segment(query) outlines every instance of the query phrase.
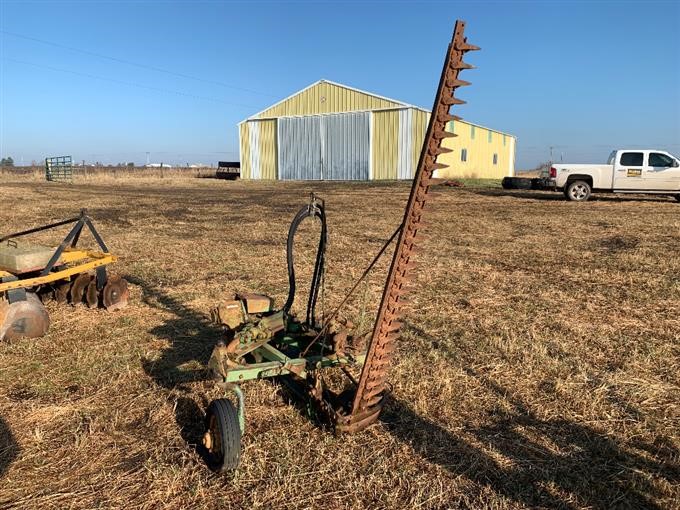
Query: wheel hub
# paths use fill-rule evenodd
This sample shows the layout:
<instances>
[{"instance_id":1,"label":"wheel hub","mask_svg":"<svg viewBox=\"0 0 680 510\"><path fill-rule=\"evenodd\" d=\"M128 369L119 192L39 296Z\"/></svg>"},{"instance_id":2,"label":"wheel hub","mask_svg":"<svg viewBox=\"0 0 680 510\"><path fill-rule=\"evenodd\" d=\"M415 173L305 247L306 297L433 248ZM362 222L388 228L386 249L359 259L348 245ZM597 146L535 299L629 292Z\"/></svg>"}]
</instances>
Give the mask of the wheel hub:
<instances>
[{"instance_id":1,"label":"wheel hub","mask_svg":"<svg viewBox=\"0 0 680 510\"><path fill-rule=\"evenodd\" d=\"M584 185L577 185L572 188L572 192L571 193L573 198L580 200L584 198L587 194L587 191Z\"/></svg>"},{"instance_id":2,"label":"wheel hub","mask_svg":"<svg viewBox=\"0 0 680 510\"><path fill-rule=\"evenodd\" d=\"M102 292L102 303L105 308L110 311L116 310L125 307L128 303L129 292L126 280L118 276L110 276Z\"/></svg>"},{"instance_id":3,"label":"wheel hub","mask_svg":"<svg viewBox=\"0 0 680 510\"><path fill-rule=\"evenodd\" d=\"M202 442L203 446L208 450L212 450L212 436L210 431L206 431L203 437Z\"/></svg>"}]
</instances>

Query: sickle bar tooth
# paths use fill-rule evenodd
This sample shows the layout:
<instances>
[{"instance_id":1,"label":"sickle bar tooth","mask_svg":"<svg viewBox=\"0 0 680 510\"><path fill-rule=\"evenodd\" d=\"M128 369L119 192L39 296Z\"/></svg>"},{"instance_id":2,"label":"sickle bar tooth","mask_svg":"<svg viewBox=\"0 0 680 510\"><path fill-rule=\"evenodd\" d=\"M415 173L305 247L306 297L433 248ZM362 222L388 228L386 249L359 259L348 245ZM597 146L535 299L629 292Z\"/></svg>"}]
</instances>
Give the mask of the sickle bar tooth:
<instances>
[{"instance_id":1,"label":"sickle bar tooth","mask_svg":"<svg viewBox=\"0 0 680 510\"><path fill-rule=\"evenodd\" d=\"M437 121L442 123L446 123L450 121L454 121L456 117L447 113L438 113L437 116Z\"/></svg>"},{"instance_id":2,"label":"sickle bar tooth","mask_svg":"<svg viewBox=\"0 0 680 510\"><path fill-rule=\"evenodd\" d=\"M455 97L451 96L452 97L442 99L442 103L449 106L454 105L461 105L466 104L466 101L459 99Z\"/></svg>"},{"instance_id":3,"label":"sickle bar tooth","mask_svg":"<svg viewBox=\"0 0 680 510\"><path fill-rule=\"evenodd\" d=\"M467 86L471 85L471 83L467 81L458 79L454 79L450 80L447 80L445 85L449 88L459 87L463 86Z\"/></svg>"},{"instance_id":4,"label":"sickle bar tooth","mask_svg":"<svg viewBox=\"0 0 680 510\"><path fill-rule=\"evenodd\" d=\"M453 138L459 136L455 134L444 130L439 130L434 133L434 135L433 135L435 139L440 140L446 138Z\"/></svg>"},{"instance_id":5,"label":"sickle bar tooth","mask_svg":"<svg viewBox=\"0 0 680 510\"><path fill-rule=\"evenodd\" d=\"M439 154L449 153L453 152L453 149L451 149L443 147L439 147L439 148L435 150L433 155L436 156L441 155Z\"/></svg>"},{"instance_id":6,"label":"sickle bar tooth","mask_svg":"<svg viewBox=\"0 0 680 510\"><path fill-rule=\"evenodd\" d=\"M472 69L476 69L476 67L461 60L457 62L452 65L452 69L461 70Z\"/></svg>"},{"instance_id":7,"label":"sickle bar tooth","mask_svg":"<svg viewBox=\"0 0 680 510\"><path fill-rule=\"evenodd\" d=\"M388 332L395 332L400 331L403 325L401 322L395 321L388 325L386 328L387 333Z\"/></svg>"},{"instance_id":8,"label":"sickle bar tooth","mask_svg":"<svg viewBox=\"0 0 680 510\"><path fill-rule=\"evenodd\" d=\"M481 48L477 46L467 43L467 41L463 41L465 42L455 44L454 47L456 50L461 51L467 52L470 51L479 51Z\"/></svg>"},{"instance_id":9,"label":"sickle bar tooth","mask_svg":"<svg viewBox=\"0 0 680 510\"><path fill-rule=\"evenodd\" d=\"M381 403L383 399L383 398L382 394L377 394L379 395L372 398L371 399L368 395L365 397L366 403L366 407L372 407L377 405Z\"/></svg>"}]
</instances>

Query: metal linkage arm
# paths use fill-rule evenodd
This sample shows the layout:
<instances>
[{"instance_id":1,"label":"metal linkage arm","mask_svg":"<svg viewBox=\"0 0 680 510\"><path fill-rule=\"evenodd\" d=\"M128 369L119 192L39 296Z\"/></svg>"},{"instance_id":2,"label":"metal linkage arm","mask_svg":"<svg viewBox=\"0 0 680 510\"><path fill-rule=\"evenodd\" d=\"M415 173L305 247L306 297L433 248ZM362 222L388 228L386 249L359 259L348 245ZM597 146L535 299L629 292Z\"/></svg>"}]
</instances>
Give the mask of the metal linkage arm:
<instances>
[{"instance_id":1,"label":"metal linkage arm","mask_svg":"<svg viewBox=\"0 0 680 510\"><path fill-rule=\"evenodd\" d=\"M0 237L0 243L19 237L27 236L31 234L56 228L67 224L76 223L57 248L44 269L41 271L40 276L45 276L50 273L59 260L67 246L75 248L80 238L83 228L87 226L98 245L104 253L109 254L108 248L94 226L91 220L83 208L77 217L11 234Z\"/></svg>"}]
</instances>

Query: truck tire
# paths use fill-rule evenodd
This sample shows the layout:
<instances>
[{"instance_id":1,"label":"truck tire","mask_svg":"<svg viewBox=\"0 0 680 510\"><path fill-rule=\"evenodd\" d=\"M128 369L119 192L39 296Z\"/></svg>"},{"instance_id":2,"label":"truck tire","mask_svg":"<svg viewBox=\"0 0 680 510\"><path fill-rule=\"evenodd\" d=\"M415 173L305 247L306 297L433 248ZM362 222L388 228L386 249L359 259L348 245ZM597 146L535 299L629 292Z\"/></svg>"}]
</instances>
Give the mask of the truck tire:
<instances>
[{"instance_id":1,"label":"truck tire","mask_svg":"<svg viewBox=\"0 0 680 510\"><path fill-rule=\"evenodd\" d=\"M575 180L570 182L565 189L565 195L569 200L574 201L587 201L590 197L592 192L592 188L588 182L581 180Z\"/></svg>"}]
</instances>

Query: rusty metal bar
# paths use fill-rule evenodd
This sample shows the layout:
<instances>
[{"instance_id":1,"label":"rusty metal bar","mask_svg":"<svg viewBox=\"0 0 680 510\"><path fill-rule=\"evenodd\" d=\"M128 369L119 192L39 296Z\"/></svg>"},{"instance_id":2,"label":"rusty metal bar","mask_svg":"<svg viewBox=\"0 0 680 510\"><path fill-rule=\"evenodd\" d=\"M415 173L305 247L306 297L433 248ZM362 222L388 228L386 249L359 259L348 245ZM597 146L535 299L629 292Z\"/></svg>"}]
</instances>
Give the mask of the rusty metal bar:
<instances>
[{"instance_id":1,"label":"rusty metal bar","mask_svg":"<svg viewBox=\"0 0 680 510\"><path fill-rule=\"evenodd\" d=\"M465 22L458 20L455 25L453 36L449 45L421 154L406 208L401 230L392 261L365 361L349 415L338 415L336 426L339 431L354 432L364 428L377 420L381 410L387 385L387 375L400 329L401 308L414 265L413 259L414 251L422 227L421 223L434 170L447 167L435 161L438 155L450 151L441 145L445 138L457 136L445 130L447 122L458 118L449 113L450 106L465 103L454 96L456 88L470 84L457 78L460 70L473 68L462 60L464 53L480 48L468 44L464 35Z\"/></svg>"}]
</instances>

